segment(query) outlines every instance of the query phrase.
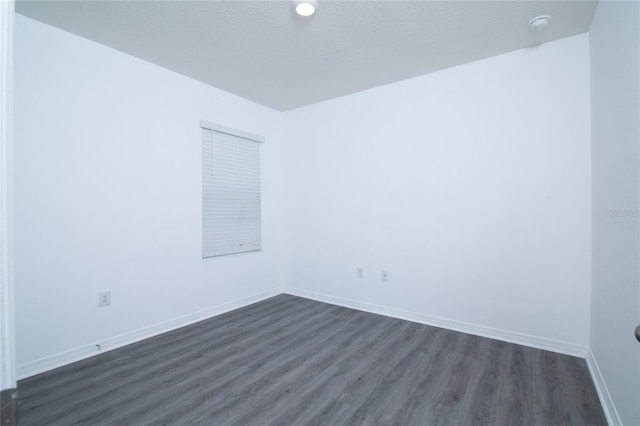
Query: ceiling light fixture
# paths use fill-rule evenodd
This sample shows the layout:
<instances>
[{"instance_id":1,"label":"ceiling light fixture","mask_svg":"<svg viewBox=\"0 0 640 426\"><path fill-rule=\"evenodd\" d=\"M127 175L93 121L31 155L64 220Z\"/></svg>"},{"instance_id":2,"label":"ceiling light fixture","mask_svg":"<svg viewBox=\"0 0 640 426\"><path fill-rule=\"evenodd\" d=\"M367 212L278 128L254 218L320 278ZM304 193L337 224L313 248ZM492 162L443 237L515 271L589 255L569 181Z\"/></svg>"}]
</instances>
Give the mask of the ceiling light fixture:
<instances>
[{"instance_id":1,"label":"ceiling light fixture","mask_svg":"<svg viewBox=\"0 0 640 426\"><path fill-rule=\"evenodd\" d=\"M532 18L529 22L529 27L534 31L539 31L544 29L548 24L550 22L551 16L547 14L543 15L542 15Z\"/></svg>"},{"instance_id":2,"label":"ceiling light fixture","mask_svg":"<svg viewBox=\"0 0 640 426\"><path fill-rule=\"evenodd\" d=\"M318 7L318 2L315 0L294 0L293 4L297 14L305 17L313 15L316 11Z\"/></svg>"}]
</instances>

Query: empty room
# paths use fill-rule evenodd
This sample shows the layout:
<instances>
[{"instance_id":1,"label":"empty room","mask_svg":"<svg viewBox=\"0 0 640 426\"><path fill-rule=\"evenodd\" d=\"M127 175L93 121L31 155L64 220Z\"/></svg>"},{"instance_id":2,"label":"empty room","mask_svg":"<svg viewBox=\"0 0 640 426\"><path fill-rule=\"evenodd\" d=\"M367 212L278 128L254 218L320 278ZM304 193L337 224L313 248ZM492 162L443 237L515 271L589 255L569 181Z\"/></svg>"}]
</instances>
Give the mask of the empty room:
<instances>
[{"instance_id":1,"label":"empty room","mask_svg":"<svg viewBox=\"0 0 640 426\"><path fill-rule=\"evenodd\" d=\"M638 1L393 1L389 0L189 1L40 1L0 2L2 123L0 138L0 269L2 425L625 425L640 426L640 5Z\"/></svg>"}]
</instances>

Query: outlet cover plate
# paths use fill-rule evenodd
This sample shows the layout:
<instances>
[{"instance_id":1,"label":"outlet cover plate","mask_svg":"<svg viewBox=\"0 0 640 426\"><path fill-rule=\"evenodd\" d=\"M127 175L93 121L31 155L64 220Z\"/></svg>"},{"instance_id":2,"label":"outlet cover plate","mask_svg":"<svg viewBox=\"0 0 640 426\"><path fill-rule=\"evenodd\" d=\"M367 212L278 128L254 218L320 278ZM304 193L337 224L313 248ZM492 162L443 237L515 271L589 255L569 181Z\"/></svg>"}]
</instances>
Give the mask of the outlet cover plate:
<instances>
[{"instance_id":1,"label":"outlet cover plate","mask_svg":"<svg viewBox=\"0 0 640 426\"><path fill-rule=\"evenodd\" d=\"M104 291L99 293L99 307L102 307L110 305L111 300L111 296L110 291Z\"/></svg>"}]
</instances>

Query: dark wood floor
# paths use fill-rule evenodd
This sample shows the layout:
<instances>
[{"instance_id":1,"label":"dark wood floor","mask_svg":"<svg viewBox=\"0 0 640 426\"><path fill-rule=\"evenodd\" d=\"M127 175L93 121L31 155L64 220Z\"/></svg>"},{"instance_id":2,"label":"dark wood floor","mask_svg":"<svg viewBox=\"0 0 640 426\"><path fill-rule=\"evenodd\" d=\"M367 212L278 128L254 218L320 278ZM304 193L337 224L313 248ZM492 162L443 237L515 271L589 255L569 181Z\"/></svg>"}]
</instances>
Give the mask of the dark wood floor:
<instances>
[{"instance_id":1,"label":"dark wood floor","mask_svg":"<svg viewBox=\"0 0 640 426\"><path fill-rule=\"evenodd\" d=\"M607 424L584 360L573 357L339 307L286 295L282 295L214 318L21 381L22 425L373 425L603 425Z\"/></svg>"}]
</instances>

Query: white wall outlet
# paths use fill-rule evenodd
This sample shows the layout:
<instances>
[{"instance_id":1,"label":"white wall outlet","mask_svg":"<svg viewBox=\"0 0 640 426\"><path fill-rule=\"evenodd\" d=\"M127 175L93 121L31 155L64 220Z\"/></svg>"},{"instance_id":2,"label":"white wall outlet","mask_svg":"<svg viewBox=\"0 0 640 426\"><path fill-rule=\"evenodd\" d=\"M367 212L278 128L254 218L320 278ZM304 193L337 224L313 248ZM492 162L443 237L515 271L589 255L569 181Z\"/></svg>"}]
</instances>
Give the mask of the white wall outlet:
<instances>
[{"instance_id":1,"label":"white wall outlet","mask_svg":"<svg viewBox=\"0 0 640 426\"><path fill-rule=\"evenodd\" d=\"M357 278L363 278L363 268L361 267L357 267L356 270L356 274Z\"/></svg>"},{"instance_id":2,"label":"white wall outlet","mask_svg":"<svg viewBox=\"0 0 640 426\"><path fill-rule=\"evenodd\" d=\"M102 307L110 305L111 301L111 296L110 291L104 291L99 293L99 307Z\"/></svg>"},{"instance_id":3,"label":"white wall outlet","mask_svg":"<svg viewBox=\"0 0 640 426\"><path fill-rule=\"evenodd\" d=\"M381 274L381 280L384 281L388 281L389 277L389 275L388 271L382 271Z\"/></svg>"}]
</instances>

